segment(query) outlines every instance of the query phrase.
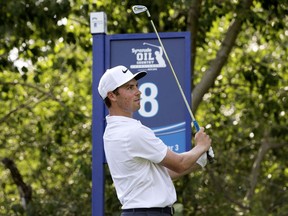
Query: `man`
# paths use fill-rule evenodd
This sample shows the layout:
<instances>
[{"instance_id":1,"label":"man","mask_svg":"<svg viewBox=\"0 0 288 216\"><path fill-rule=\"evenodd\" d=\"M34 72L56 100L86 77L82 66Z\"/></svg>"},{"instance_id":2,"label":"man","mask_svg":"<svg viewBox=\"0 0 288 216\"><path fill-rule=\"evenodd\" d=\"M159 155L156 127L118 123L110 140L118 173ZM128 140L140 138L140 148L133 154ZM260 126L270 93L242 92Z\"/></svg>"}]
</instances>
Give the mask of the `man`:
<instances>
[{"instance_id":1,"label":"man","mask_svg":"<svg viewBox=\"0 0 288 216\"><path fill-rule=\"evenodd\" d=\"M202 167L206 165L207 158L206 153L211 144L211 140L202 127L195 137L195 147L187 152L179 154L172 151L158 138L155 135L152 130L141 124L141 122L133 119L133 113L140 109L140 97L141 93L138 88L138 80L145 76L147 72L139 72L133 75L126 67L121 65L107 70L100 80L98 90L109 111L109 115L106 117L107 125L103 136L105 153L110 172L115 186L118 198L122 205L122 212L121 216L138 215L173 215L173 210L172 206L176 199L176 192L172 180L189 173L201 165Z\"/></svg>"}]
</instances>

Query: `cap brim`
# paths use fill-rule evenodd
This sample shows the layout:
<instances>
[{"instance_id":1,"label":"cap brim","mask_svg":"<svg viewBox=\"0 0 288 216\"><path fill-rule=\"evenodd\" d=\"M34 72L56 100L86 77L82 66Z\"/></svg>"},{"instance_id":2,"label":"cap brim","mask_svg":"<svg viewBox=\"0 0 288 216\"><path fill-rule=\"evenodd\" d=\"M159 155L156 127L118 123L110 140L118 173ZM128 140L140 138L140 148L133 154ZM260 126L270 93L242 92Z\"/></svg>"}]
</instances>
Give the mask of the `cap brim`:
<instances>
[{"instance_id":1,"label":"cap brim","mask_svg":"<svg viewBox=\"0 0 288 216\"><path fill-rule=\"evenodd\" d=\"M134 73L134 77L137 81L138 80L144 77L145 75L146 77L147 72L145 71L141 71L139 72L135 74Z\"/></svg>"}]
</instances>

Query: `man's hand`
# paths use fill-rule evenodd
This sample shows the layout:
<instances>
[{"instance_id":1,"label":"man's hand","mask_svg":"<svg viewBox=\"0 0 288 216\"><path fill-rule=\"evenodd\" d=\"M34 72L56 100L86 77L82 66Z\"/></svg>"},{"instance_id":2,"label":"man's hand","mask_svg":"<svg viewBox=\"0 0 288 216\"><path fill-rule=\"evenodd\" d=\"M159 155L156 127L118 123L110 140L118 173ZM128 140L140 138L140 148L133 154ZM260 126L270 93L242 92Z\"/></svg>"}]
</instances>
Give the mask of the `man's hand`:
<instances>
[{"instance_id":1,"label":"man's hand","mask_svg":"<svg viewBox=\"0 0 288 216\"><path fill-rule=\"evenodd\" d=\"M195 145L203 147L203 153L207 151L208 151L209 147L210 149L211 144L211 140L209 136L210 135L208 135L204 132L204 128L202 126L199 131L196 133L195 138Z\"/></svg>"},{"instance_id":2,"label":"man's hand","mask_svg":"<svg viewBox=\"0 0 288 216\"><path fill-rule=\"evenodd\" d=\"M207 154L208 152L209 156L213 158L214 157L214 153L211 146L211 140L209 136L204 132L204 128L202 126L198 132L197 132L195 136L195 140L196 144L194 144L200 146L204 148L204 152L195 163L199 164L202 168L206 166L207 162Z\"/></svg>"}]
</instances>

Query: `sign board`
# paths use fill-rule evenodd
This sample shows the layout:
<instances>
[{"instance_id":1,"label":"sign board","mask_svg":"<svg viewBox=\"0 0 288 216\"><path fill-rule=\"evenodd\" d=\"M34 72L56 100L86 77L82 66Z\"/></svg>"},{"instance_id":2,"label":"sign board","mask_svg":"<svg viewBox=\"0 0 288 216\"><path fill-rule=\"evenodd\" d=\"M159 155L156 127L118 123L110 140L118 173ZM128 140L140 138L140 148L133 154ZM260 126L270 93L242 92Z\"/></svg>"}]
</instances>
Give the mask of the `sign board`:
<instances>
[{"instance_id":1,"label":"sign board","mask_svg":"<svg viewBox=\"0 0 288 216\"><path fill-rule=\"evenodd\" d=\"M178 153L188 151L191 147L191 122L190 117L170 67L157 38L155 34L151 33L147 34L131 34L107 35L105 45L105 65L107 69L119 65L123 65L129 68L133 73L144 70L147 71L147 75L139 81L139 88L141 92L141 108L134 116L135 119L139 120L145 125L151 128L159 138L161 138L170 149ZM190 38L190 32L173 32L171 33L160 33L160 37L166 51L189 103L190 103Z\"/></svg>"}]
</instances>

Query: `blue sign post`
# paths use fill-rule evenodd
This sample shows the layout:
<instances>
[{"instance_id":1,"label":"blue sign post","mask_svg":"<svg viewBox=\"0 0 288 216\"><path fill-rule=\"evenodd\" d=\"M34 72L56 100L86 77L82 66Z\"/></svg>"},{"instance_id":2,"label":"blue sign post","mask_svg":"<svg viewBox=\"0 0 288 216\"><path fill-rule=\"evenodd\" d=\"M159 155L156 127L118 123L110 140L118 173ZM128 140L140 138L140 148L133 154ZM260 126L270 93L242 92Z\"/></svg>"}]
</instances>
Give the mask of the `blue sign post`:
<instances>
[{"instance_id":1,"label":"blue sign post","mask_svg":"<svg viewBox=\"0 0 288 216\"><path fill-rule=\"evenodd\" d=\"M104 150L102 134L103 134L105 126L105 106L103 102L98 93L97 86L105 68L105 49L106 27L105 21L106 17L105 13L101 12L95 12L90 15L90 22L91 32L93 36L93 59L92 90L93 100L92 123L92 216L99 216L104 215L105 209L104 210L105 202L104 204L105 193L104 189L105 184L104 173Z\"/></svg>"},{"instance_id":2,"label":"blue sign post","mask_svg":"<svg viewBox=\"0 0 288 216\"><path fill-rule=\"evenodd\" d=\"M101 13L96 13L91 15L91 32L93 36L93 79L92 88L93 96L92 131L92 215L95 216L105 215L104 202L105 193L104 188L105 181L104 176L104 168L105 160L103 144L103 134L105 126L105 116L107 112L103 101L100 97L97 89L100 78L106 69L119 65L123 65L129 68L133 72L144 70L149 73L139 81L141 94L141 109L133 117L139 120L145 125L153 129L156 135L161 138L170 149L176 152L185 152L191 148L191 120L169 66L157 39L155 34L132 34L106 35L105 22L105 14ZM186 32L176 32L174 33L160 33L160 36L186 96L190 96L190 33Z\"/></svg>"}]
</instances>

